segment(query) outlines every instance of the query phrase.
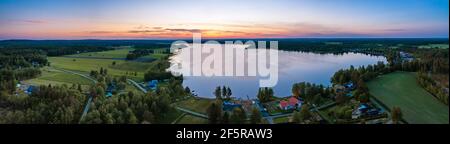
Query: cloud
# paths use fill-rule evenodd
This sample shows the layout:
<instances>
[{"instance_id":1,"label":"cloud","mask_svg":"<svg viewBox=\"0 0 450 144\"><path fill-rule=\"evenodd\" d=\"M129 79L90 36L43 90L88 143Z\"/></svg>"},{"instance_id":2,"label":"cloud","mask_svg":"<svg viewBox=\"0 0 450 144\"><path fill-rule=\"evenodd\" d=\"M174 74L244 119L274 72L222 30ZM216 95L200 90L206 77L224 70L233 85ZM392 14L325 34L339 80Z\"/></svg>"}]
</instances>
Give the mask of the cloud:
<instances>
[{"instance_id":1,"label":"cloud","mask_svg":"<svg viewBox=\"0 0 450 144\"><path fill-rule=\"evenodd\" d=\"M156 33L165 32L165 30L129 30L128 33Z\"/></svg>"},{"instance_id":2,"label":"cloud","mask_svg":"<svg viewBox=\"0 0 450 144\"><path fill-rule=\"evenodd\" d=\"M21 20L21 22L25 23L38 24L42 24L47 23L47 21L39 20Z\"/></svg>"},{"instance_id":3,"label":"cloud","mask_svg":"<svg viewBox=\"0 0 450 144\"><path fill-rule=\"evenodd\" d=\"M171 31L174 32L184 32L199 33L203 31L200 29L185 29L177 28L179 29L166 28L165 30Z\"/></svg>"},{"instance_id":4,"label":"cloud","mask_svg":"<svg viewBox=\"0 0 450 144\"><path fill-rule=\"evenodd\" d=\"M390 29L385 29L382 31L393 32L401 32L408 31L406 29L394 28Z\"/></svg>"},{"instance_id":5,"label":"cloud","mask_svg":"<svg viewBox=\"0 0 450 144\"><path fill-rule=\"evenodd\" d=\"M92 34L105 34L116 33L113 31L87 31L87 33Z\"/></svg>"}]
</instances>

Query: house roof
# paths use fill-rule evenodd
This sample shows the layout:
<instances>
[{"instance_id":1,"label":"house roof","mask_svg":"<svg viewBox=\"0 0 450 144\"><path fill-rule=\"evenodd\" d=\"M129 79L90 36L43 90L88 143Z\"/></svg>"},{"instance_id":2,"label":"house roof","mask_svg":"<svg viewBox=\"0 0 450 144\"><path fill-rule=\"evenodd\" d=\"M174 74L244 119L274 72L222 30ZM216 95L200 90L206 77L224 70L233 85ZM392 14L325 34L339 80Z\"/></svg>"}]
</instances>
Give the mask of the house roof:
<instances>
[{"instance_id":1,"label":"house roof","mask_svg":"<svg viewBox=\"0 0 450 144\"><path fill-rule=\"evenodd\" d=\"M281 101L280 102L280 106L283 108L288 106L288 102L284 100L283 100Z\"/></svg>"},{"instance_id":2,"label":"house roof","mask_svg":"<svg viewBox=\"0 0 450 144\"><path fill-rule=\"evenodd\" d=\"M359 108L357 109L362 110L369 108L368 107L368 105L364 104L360 104Z\"/></svg>"},{"instance_id":3,"label":"house roof","mask_svg":"<svg viewBox=\"0 0 450 144\"><path fill-rule=\"evenodd\" d=\"M298 103L298 99L294 98L296 97L292 97L288 99L289 101L289 105L293 106L297 104Z\"/></svg>"}]
</instances>

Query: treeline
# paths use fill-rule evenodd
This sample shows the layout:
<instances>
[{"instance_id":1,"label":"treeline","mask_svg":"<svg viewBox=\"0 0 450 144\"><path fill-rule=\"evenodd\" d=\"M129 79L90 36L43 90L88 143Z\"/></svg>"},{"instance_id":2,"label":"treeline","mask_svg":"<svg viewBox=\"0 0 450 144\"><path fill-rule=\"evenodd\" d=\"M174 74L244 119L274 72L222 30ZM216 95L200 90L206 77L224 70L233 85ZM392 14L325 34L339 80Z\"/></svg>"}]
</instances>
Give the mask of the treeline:
<instances>
[{"instance_id":1,"label":"treeline","mask_svg":"<svg viewBox=\"0 0 450 144\"><path fill-rule=\"evenodd\" d=\"M4 113L0 118L0 123L11 124L73 124L77 123L80 117L84 102L86 98L80 91L75 88L69 88L65 85L61 86L50 86L41 86L34 91L31 95L26 97L22 97L12 96L4 92L0 93L0 107L8 110L4 112Z\"/></svg>"},{"instance_id":2,"label":"treeline","mask_svg":"<svg viewBox=\"0 0 450 144\"><path fill-rule=\"evenodd\" d=\"M45 52L40 50L28 49L1 49L0 52L0 68L9 68L14 69L28 67L34 66L38 67L41 66L48 65L47 57Z\"/></svg>"},{"instance_id":3,"label":"treeline","mask_svg":"<svg viewBox=\"0 0 450 144\"><path fill-rule=\"evenodd\" d=\"M222 104L222 100L218 99L216 99L216 101L212 103L208 106L207 110L208 118L208 123L211 124L262 124L267 122L262 119L262 115L258 109L254 107L251 110L250 114L246 114L248 113L241 107L237 108L234 108L231 112L227 111L223 111Z\"/></svg>"},{"instance_id":4,"label":"treeline","mask_svg":"<svg viewBox=\"0 0 450 144\"><path fill-rule=\"evenodd\" d=\"M23 80L30 79L39 76L42 72L38 69L44 65L48 65L47 57L45 56L45 52L38 50L27 49L23 50L13 49L2 49L0 52L0 91L4 91L10 94L15 91L17 82Z\"/></svg>"},{"instance_id":5,"label":"treeline","mask_svg":"<svg viewBox=\"0 0 450 144\"><path fill-rule=\"evenodd\" d=\"M168 115L170 110L172 109L170 106L170 97L166 94L161 95L150 93L147 95L139 94L135 94L132 92L128 92L128 94L120 94L119 96L108 98L110 99L102 98L97 98L91 103L90 110L86 116L81 123L98 124L136 124L157 123L161 120L165 118L165 115Z\"/></svg>"},{"instance_id":6,"label":"treeline","mask_svg":"<svg viewBox=\"0 0 450 144\"><path fill-rule=\"evenodd\" d=\"M38 69L40 68L25 68L21 69L14 70L8 69L0 69L0 91L6 90L7 91L13 91L15 90L15 86L18 80L19 81L29 79L39 76L41 73L42 72Z\"/></svg>"},{"instance_id":7,"label":"treeline","mask_svg":"<svg viewBox=\"0 0 450 144\"><path fill-rule=\"evenodd\" d=\"M216 98L216 99L225 100L231 100L232 91L231 90L229 87L223 86L222 88L219 86L218 86L213 93Z\"/></svg>"},{"instance_id":8,"label":"treeline","mask_svg":"<svg viewBox=\"0 0 450 144\"><path fill-rule=\"evenodd\" d=\"M348 83L352 83L355 87L356 85L356 90L354 96L356 99L362 102L368 102L370 97L368 86L364 83L380 75L388 73L394 71L394 70L388 67L382 62L378 62L378 63L374 65L362 66L358 68L354 68L352 65L349 69L341 70L335 73L331 79L331 82L335 85L343 85ZM344 103L346 99L346 97L344 93L336 93L335 101L338 103Z\"/></svg>"},{"instance_id":9,"label":"treeline","mask_svg":"<svg viewBox=\"0 0 450 144\"><path fill-rule=\"evenodd\" d=\"M416 49L410 48L412 49L404 49L403 51L411 54L414 55L414 59L410 61L403 60L400 56L399 52L397 50L395 53L391 53L387 56L388 60L392 58L392 64L390 60L389 62L392 69L404 71L417 72L421 71L422 72L428 72L440 74L448 74L449 72L449 52L448 50L438 49Z\"/></svg>"},{"instance_id":10,"label":"treeline","mask_svg":"<svg viewBox=\"0 0 450 144\"><path fill-rule=\"evenodd\" d=\"M334 84L341 84L341 85L349 82L353 82L356 85L358 85L359 80L367 81L372 79L376 77L381 74L390 73L388 72L394 71L388 67L383 63L385 62L379 62L376 64L372 65L362 66L358 68L354 68L354 66L352 66L348 69L342 69L338 71L332 76L331 81Z\"/></svg>"},{"instance_id":11,"label":"treeline","mask_svg":"<svg viewBox=\"0 0 450 144\"><path fill-rule=\"evenodd\" d=\"M283 50L296 51L314 52L319 53L339 53L352 52L371 53L375 54L378 53L380 54L391 47L400 48L416 48L421 45L426 45L432 43L440 43L448 44L448 39L422 39L404 38L406 39L398 38L390 38L368 39L322 39L307 38L303 39L274 39L279 41L279 49ZM268 39L268 41L272 39Z\"/></svg>"},{"instance_id":12,"label":"treeline","mask_svg":"<svg viewBox=\"0 0 450 144\"><path fill-rule=\"evenodd\" d=\"M154 61L152 66L149 69L144 75L144 79L145 81L158 80L163 80L170 79L171 77L175 77L171 74L172 73L165 70L168 69L170 65L170 63L168 60L164 59L160 59L155 61ZM178 77L176 77L174 78L181 79L182 79L182 76Z\"/></svg>"},{"instance_id":13,"label":"treeline","mask_svg":"<svg viewBox=\"0 0 450 144\"><path fill-rule=\"evenodd\" d=\"M42 50L46 52L48 56L56 56L73 54L87 52L93 52L111 50L115 47L122 46L133 46L138 49L145 48L145 49L164 48L170 47L170 43L175 40L4 40L0 42L0 49L6 48L17 49L31 49Z\"/></svg>"},{"instance_id":14,"label":"treeline","mask_svg":"<svg viewBox=\"0 0 450 144\"><path fill-rule=\"evenodd\" d=\"M81 123L98 124L138 124L161 123L165 123L165 119L176 110L169 104L191 94L183 88L178 80L170 79L168 88L162 87L158 87L157 91L152 91L146 94L135 93L130 91L126 94L123 93L113 97L107 98L103 96L95 97L93 103L91 103L90 110Z\"/></svg>"},{"instance_id":15,"label":"treeline","mask_svg":"<svg viewBox=\"0 0 450 144\"><path fill-rule=\"evenodd\" d=\"M274 92L272 88L266 87L262 87L264 88L259 88L257 95L258 100L262 103L269 102L273 100L274 100Z\"/></svg>"},{"instance_id":16,"label":"treeline","mask_svg":"<svg viewBox=\"0 0 450 144\"><path fill-rule=\"evenodd\" d=\"M331 98L332 93L332 89L327 87L325 87L322 85L317 85L313 83L306 82L303 82L299 83L293 84L292 89L292 95L297 98L301 98L311 104L319 104L317 105L323 104L326 100Z\"/></svg>"},{"instance_id":17,"label":"treeline","mask_svg":"<svg viewBox=\"0 0 450 144\"><path fill-rule=\"evenodd\" d=\"M449 100L448 97L449 97L448 93L445 93L443 88L437 84L434 80L427 76L427 74L420 72L417 75L417 80L419 85L420 85L426 90L436 97L436 98L442 102L447 105L449 104Z\"/></svg>"},{"instance_id":18,"label":"treeline","mask_svg":"<svg viewBox=\"0 0 450 144\"><path fill-rule=\"evenodd\" d=\"M126 59L129 60L133 60L138 58L144 56L154 53L155 52L151 49L137 49L132 51L131 51L127 54Z\"/></svg>"}]
</instances>

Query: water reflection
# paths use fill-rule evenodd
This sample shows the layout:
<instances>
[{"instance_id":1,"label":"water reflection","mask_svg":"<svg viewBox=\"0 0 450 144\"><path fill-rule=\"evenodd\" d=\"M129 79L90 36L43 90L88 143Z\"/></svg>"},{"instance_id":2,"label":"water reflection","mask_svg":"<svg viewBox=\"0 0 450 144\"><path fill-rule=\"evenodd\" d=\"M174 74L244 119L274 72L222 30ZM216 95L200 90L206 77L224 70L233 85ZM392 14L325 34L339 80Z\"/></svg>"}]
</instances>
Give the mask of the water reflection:
<instances>
[{"instance_id":1,"label":"water reflection","mask_svg":"<svg viewBox=\"0 0 450 144\"><path fill-rule=\"evenodd\" d=\"M338 55L332 54L319 54L302 52L278 51L278 84L273 88L276 96L282 97L291 95L291 86L295 83L304 81L318 84L322 84L326 86L330 86L330 79L333 74L340 69L348 68L352 65L356 67L369 65L370 64L375 64L379 61L382 61L386 63L385 57L379 56L374 56L357 53L347 53ZM208 97L212 98L215 87L224 85L229 86L232 90L234 97L245 98L255 98L259 85L259 77L244 76L236 77L212 77L198 76L194 77L185 75L183 85L188 87L201 97ZM182 63L187 60L181 56L182 51L171 57L173 63L175 61ZM193 69L200 68L198 67L193 67Z\"/></svg>"}]
</instances>

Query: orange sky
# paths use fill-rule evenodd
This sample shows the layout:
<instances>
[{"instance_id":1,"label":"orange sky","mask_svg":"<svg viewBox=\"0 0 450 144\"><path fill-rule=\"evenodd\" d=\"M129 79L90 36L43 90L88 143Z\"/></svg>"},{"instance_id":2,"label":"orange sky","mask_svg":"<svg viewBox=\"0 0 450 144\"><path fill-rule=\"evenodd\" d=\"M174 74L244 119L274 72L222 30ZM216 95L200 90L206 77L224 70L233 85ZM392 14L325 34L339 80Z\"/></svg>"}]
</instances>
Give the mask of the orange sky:
<instances>
[{"instance_id":1,"label":"orange sky","mask_svg":"<svg viewBox=\"0 0 450 144\"><path fill-rule=\"evenodd\" d=\"M204 38L274 38L297 37L448 37L449 28L448 0L428 0L424 1L412 0L379 0L375 1L359 0L301 0L297 1L289 0L247 0L243 1L223 0L208 1L202 0L183 1L179 0L91 0L87 1L59 0L42 0L38 1L20 0L1 0L0 5L0 39L144 39L177 38L191 38L193 32L200 32Z\"/></svg>"}]
</instances>

